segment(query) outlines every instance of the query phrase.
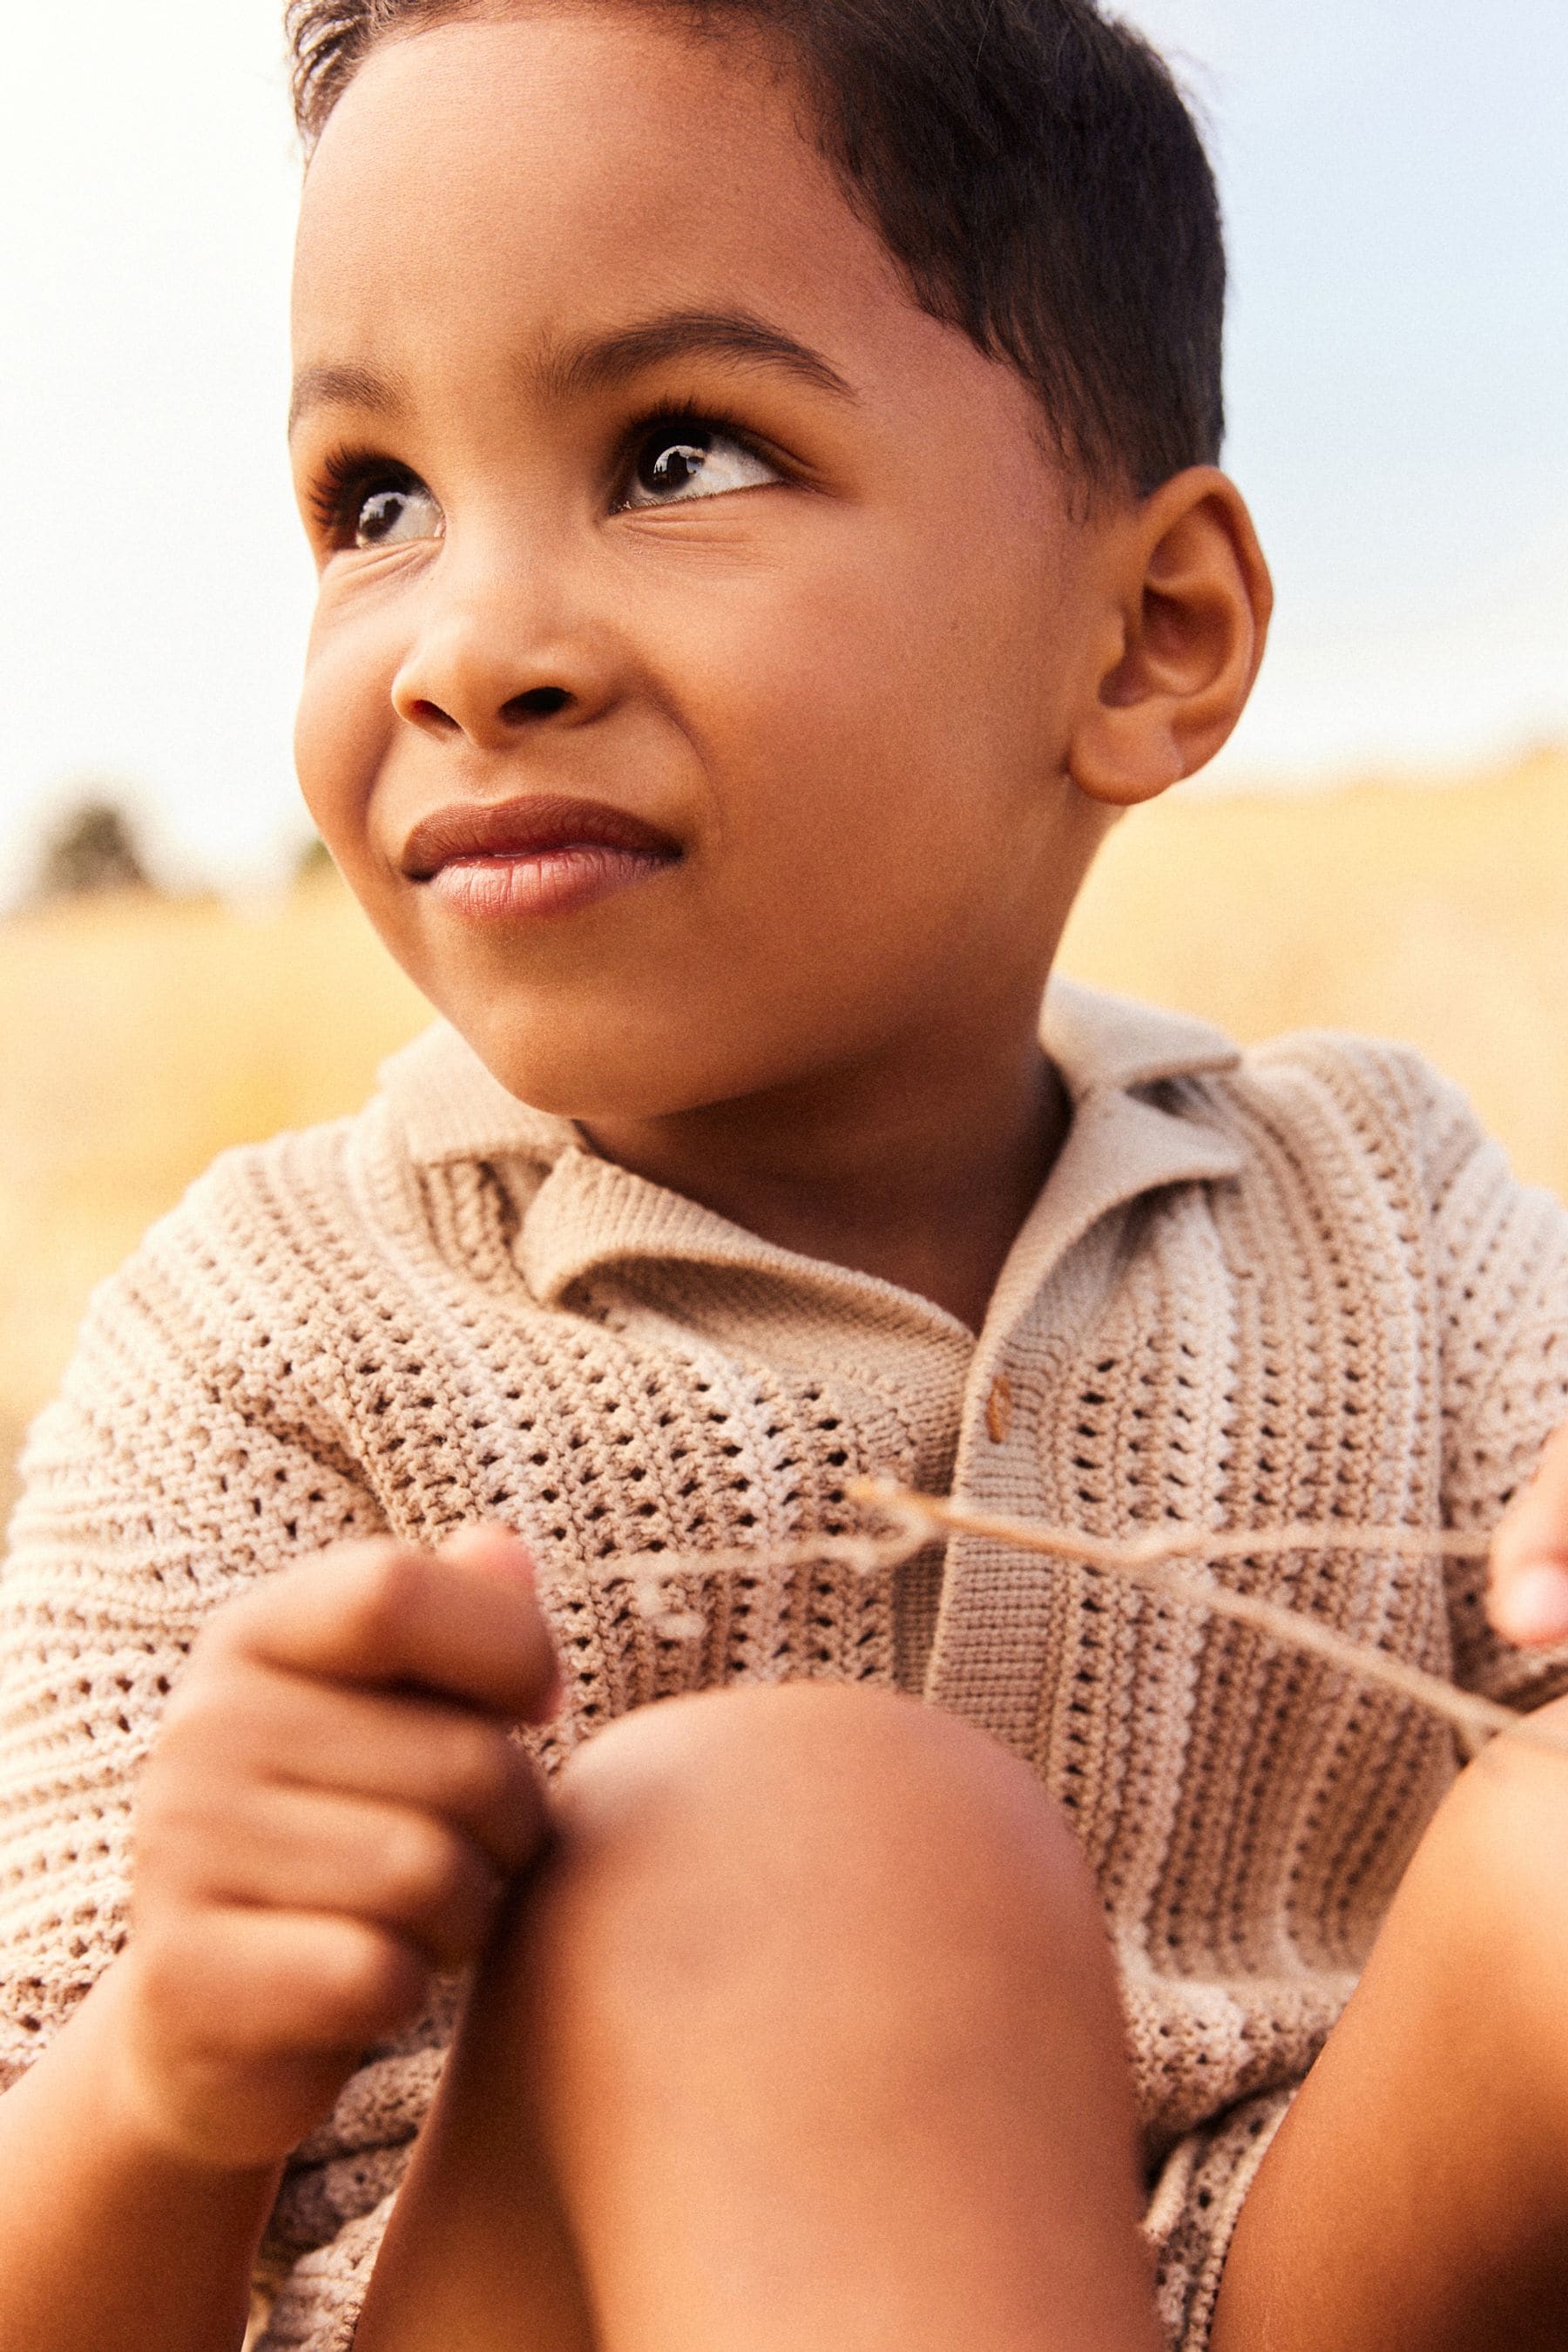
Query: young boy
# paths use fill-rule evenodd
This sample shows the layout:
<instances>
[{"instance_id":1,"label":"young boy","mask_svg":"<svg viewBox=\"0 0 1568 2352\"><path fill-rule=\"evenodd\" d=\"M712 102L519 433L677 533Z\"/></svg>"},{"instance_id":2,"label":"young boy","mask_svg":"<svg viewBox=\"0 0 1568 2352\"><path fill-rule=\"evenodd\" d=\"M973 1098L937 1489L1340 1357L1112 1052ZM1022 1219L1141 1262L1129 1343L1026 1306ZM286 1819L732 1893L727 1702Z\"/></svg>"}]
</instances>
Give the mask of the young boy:
<instances>
[{"instance_id":1,"label":"young boy","mask_svg":"<svg viewBox=\"0 0 1568 2352\"><path fill-rule=\"evenodd\" d=\"M13 2352L216 2352L238 2344L258 2244L272 2345L379 2352L1042 2352L1048 2347L1342 2352L1557 2344L1568 2312L1568 1767L1506 1740L1461 1774L1449 1733L1401 1701L1107 1577L962 1537L890 1577L778 1565L783 1545L852 1524L849 1483L868 1471L1106 1536L1162 1525L1492 1527L1568 1410L1568 1220L1511 1180L1453 1091L1408 1052L1316 1034L1244 1057L1203 1026L1046 982L1068 907L1110 822L1205 762L1236 723L1261 657L1270 591L1245 508L1217 458L1222 257L1208 169L1161 65L1079 0L606 0L465 8L414 0L298 0L292 21L310 161L299 251L293 452L321 579L298 736L309 805L378 930L445 1016L357 1120L226 1158L96 1300L63 1398L36 1430L5 1598L0 2348ZM1568 1523L1561 1448L1512 1520L1511 1649L1486 1622L1481 1578L1427 1559L1307 1549L1222 1570L1396 1656L1528 1706L1563 1681L1550 1555ZM741 1547L753 1566L670 1577L695 1634L636 1609L638 1559Z\"/></svg>"}]
</instances>

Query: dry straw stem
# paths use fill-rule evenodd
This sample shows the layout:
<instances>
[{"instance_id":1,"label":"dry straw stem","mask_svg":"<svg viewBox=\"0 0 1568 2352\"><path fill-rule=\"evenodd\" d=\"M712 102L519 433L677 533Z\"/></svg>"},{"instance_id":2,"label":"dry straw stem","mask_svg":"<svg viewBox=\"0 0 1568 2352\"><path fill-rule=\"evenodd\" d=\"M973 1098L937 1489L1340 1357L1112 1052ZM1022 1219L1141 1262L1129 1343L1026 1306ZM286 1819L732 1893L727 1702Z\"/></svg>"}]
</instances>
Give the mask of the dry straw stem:
<instances>
[{"instance_id":1,"label":"dry straw stem","mask_svg":"<svg viewBox=\"0 0 1568 2352\"><path fill-rule=\"evenodd\" d=\"M924 1496L890 1480L868 1479L851 1486L848 1497L893 1525L889 1535L807 1536L773 1546L605 1560L605 1572L630 1575L639 1610L665 1639L694 1639L703 1629L700 1617L670 1609L667 1596L670 1578L747 1573L837 1559L866 1575L901 1566L938 1531L959 1531L1128 1579L1154 1595L1245 1624L1281 1645L1321 1657L1347 1675L1390 1690L1453 1724L1472 1753L1492 1733L1568 1756L1568 1732L1540 1723L1345 1635L1299 1611L1225 1586L1177 1561L1251 1559L1308 1550L1485 1558L1491 1545L1486 1534L1301 1522L1276 1529L1221 1531L1177 1522L1121 1541L978 1511L954 1501Z\"/></svg>"},{"instance_id":2,"label":"dry straw stem","mask_svg":"<svg viewBox=\"0 0 1568 2352\"><path fill-rule=\"evenodd\" d=\"M1453 1723L1472 1748L1489 1732L1568 1755L1568 1732L1556 1730L1339 1633L1305 1613L1236 1591L1174 1564L1178 1559L1257 1558L1308 1549L1484 1558L1490 1549L1489 1536L1455 1531L1298 1523L1279 1529L1221 1531L1177 1523L1121 1542L1095 1538L1079 1531L1050 1528L924 1496L889 1482L868 1479L852 1488L853 1499L927 1530L945 1528L993 1538L1037 1554L1077 1561L1102 1573L1123 1575L1152 1593L1245 1624L1283 1645L1321 1657L1351 1676L1385 1687Z\"/></svg>"}]
</instances>

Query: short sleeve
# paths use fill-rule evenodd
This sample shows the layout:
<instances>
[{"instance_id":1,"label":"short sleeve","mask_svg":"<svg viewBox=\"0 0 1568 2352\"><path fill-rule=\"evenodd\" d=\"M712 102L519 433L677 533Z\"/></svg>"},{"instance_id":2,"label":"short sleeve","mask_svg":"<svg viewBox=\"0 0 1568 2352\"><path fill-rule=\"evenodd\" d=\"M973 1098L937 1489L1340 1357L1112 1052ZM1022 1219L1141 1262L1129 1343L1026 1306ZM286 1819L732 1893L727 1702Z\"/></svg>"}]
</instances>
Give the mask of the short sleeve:
<instances>
[{"instance_id":1,"label":"short sleeve","mask_svg":"<svg viewBox=\"0 0 1568 2352\"><path fill-rule=\"evenodd\" d=\"M238 1267L224 1265L217 1244L225 1182L210 1177L93 1298L60 1394L35 1423L23 1455L23 1487L0 1587L0 2088L22 2073L124 1941L135 1781L197 1631L211 1610L293 1555L383 1524L371 1495L289 1412L285 1393L257 1370L250 1342L263 1316Z\"/></svg>"},{"instance_id":2,"label":"short sleeve","mask_svg":"<svg viewBox=\"0 0 1568 2352\"><path fill-rule=\"evenodd\" d=\"M1500 1144L1484 1131L1462 1092L1415 1055L1407 1061L1420 1125L1431 1216L1442 1397L1442 1494L1447 1526L1489 1533L1533 1474L1548 1438L1568 1417L1568 1209L1549 1191L1518 1181ZM1455 1679L1464 1687L1507 1704L1531 1706L1568 1688L1568 1647L1543 1653L1516 1651L1491 1629L1485 1615L1486 1563L1466 1559L1450 1562L1448 1582Z\"/></svg>"},{"instance_id":3,"label":"short sleeve","mask_svg":"<svg viewBox=\"0 0 1568 2352\"><path fill-rule=\"evenodd\" d=\"M196 1634L210 1612L290 1559L346 1537L380 1532L384 1517L310 1391L289 1377L312 1343L309 1322L274 1306L234 1229L244 1171L219 1165L92 1299L59 1395L35 1423L22 1457L23 1488L0 1580L0 2092L20 2078L124 1944L128 1931L132 1812L139 1776Z\"/></svg>"}]
</instances>

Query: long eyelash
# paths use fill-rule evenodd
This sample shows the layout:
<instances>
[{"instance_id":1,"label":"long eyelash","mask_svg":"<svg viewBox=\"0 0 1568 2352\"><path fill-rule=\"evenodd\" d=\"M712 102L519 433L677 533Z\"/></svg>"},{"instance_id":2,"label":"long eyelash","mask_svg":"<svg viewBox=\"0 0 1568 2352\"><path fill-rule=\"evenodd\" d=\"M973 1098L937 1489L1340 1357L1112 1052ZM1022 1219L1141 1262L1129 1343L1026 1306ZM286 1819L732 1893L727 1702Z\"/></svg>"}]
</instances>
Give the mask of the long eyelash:
<instances>
[{"instance_id":1,"label":"long eyelash","mask_svg":"<svg viewBox=\"0 0 1568 2352\"><path fill-rule=\"evenodd\" d=\"M347 529L373 486L403 486L416 478L409 468L382 456L370 447L341 445L323 457L308 493L308 502L321 527L329 532ZM623 479L639 445L651 433L686 424L709 426L732 439L768 464L782 467L784 460L732 414L707 399L696 398L687 402L664 401L632 425L626 435L619 475Z\"/></svg>"},{"instance_id":2,"label":"long eyelash","mask_svg":"<svg viewBox=\"0 0 1568 2352\"><path fill-rule=\"evenodd\" d=\"M684 423L700 424L715 427L748 446L759 446L756 435L742 425L736 416L701 398L686 402L662 401L633 425L627 439L637 442L652 431L669 427Z\"/></svg>"},{"instance_id":3,"label":"long eyelash","mask_svg":"<svg viewBox=\"0 0 1568 2352\"><path fill-rule=\"evenodd\" d=\"M341 446L326 454L308 494L310 506L324 530L343 530L356 515L372 485L402 486L413 478L409 469L375 454L368 448Z\"/></svg>"}]
</instances>

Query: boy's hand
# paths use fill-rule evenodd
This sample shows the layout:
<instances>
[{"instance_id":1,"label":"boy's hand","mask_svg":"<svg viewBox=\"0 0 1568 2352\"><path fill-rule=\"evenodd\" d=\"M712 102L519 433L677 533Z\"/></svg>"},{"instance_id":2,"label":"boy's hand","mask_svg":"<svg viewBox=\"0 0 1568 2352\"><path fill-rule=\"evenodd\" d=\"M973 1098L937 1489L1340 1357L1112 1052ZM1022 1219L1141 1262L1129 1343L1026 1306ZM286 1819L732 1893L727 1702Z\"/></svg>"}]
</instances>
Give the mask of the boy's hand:
<instances>
[{"instance_id":1,"label":"boy's hand","mask_svg":"<svg viewBox=\"0 0 1568 2352\"><path fill-rule=\"evenodd\" d=\"M328 2111L365 2047L411 2021L426 1998L433 1972L467 1964L484 1945L502 1885L539 1847L546 1816L533 1765L506 1734L510 1723L546 1720L559 1701L558 1666L522 1544L506 1532L468 1530L434 1554L387 1539L346 1546L302 1561L216 1612L199 1638L145 1772L138 1807L132 1937L117 1975L124 2087L142 2126L166 2148L205 2164L247 2168L280 2161Z\"/></svg>"},{"instance_id":2,"label":"boy's hand","mask_svg":"<svg viewBox=\"0 0 1568 2352\"><path fill-rule=\"evenodd\" d=\"M1568 1426L1565 1423L1548 1442L1532 1482L1510 1507L1498 1528L1490 1554L1488 1613L1495 1628L1509 1641L1526 1647L1550 1646L1568 1640Z\"/></svg>"}]
</instances>

